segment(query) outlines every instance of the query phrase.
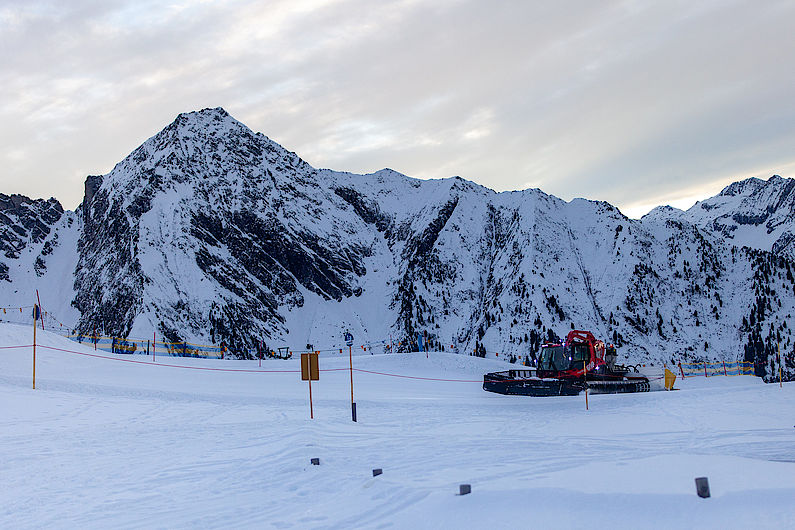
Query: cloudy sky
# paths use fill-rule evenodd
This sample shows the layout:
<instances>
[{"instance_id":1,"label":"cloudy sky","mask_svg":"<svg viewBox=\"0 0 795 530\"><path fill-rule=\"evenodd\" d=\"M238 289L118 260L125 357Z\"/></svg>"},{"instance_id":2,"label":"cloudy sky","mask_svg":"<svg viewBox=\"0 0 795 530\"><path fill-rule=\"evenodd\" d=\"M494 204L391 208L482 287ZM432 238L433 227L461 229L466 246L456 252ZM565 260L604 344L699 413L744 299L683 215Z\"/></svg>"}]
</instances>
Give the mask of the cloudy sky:
<instances>
[{"instance_id":1,"label":"cloudy sky","mask_svg":"<svg viewBox=\"0 0 795 530\"><path fill-rule=\"evenodd\" d=\"M0 193L56 198L71 210L82 200L83 182L87 174L102 174L182 112L220 105L255 131L260 131L316 166L365 173L388 167L418 178L437 178L458 175L499 191L536 187L565 199L580 197L610 201L634 218L663 203L685 208L741 177L795 176L795 2L666 1L400 1L342 0L210 1L78 0L49 2L0 0Z\"/></svg>"}]
</instances>

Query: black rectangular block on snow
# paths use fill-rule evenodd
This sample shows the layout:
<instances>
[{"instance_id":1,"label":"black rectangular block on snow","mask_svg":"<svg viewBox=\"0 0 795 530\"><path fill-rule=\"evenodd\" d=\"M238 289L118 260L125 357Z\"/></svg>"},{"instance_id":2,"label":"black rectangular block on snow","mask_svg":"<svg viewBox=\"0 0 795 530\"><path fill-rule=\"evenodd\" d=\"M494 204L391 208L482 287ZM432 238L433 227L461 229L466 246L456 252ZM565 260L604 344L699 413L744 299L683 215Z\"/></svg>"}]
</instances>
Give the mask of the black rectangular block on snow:
<instances>
[{"instance_id":1,"label":"black rectangular block on snow","mask_svg":"<svg viewBox=\"0 0 795 530\"><path fill-rule=\"evenodd\" d=\"M461 484L459 487L459 495L465 495L470 493L471 491L471 485L469 484Z\"/></svg>"},{"instance_id":2,"label":"black rectangular block on snow","mask_svg":"<svg viewBox=\"0 0 795 530\"><path fill-rule=\"evenodd\" d=\"M710 498L710 491L707 477L700 477L695 479L696 487L698 496L702 498Z\"/></svg>"},{"instance_id":3,"label":"black rectangular block on snow","mask_svg":"<svg viewBox=\"0 0 795 530\"><path fill-rule=\"evenodd\" d=\"M311 458L311 464L314 465L319 465L319 458Z\"/></svg>"},{"instance_id":4,"label":"black rectangular block on snow","mask_svg":"<svg viewBox=\"0 0 795 530\"><path fill-rule=\"evenodd\" d=\"M382 469L380 468L376 468L378 469L373 469L372 472L373 477L377 476L382 474Z\"/></svg>"}]
</instances>

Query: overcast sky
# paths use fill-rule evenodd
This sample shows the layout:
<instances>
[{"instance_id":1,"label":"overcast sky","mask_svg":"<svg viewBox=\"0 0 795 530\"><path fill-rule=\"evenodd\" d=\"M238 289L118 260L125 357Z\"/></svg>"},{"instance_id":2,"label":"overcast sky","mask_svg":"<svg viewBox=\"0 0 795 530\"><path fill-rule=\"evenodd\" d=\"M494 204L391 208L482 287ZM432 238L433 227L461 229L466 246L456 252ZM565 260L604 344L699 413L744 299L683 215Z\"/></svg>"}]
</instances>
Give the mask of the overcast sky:
<instances>
[{"instance_id":1,"label":"overcast sky","mask_svg":"<svg viewBox=\"0 0 795 530\"><path fill-rule=\"evenodd\" d=\"M425 1L144 1L78 0L45 2L0 0L0 192L48 198L53 195L71 210L81 201L85 176L104 173L182 112L220 106L252 129L266 134L316 167L364 173L387 167L418 178L460 176L499 191L535 187L568 200L576 196L609 201L634 218L662 203L685 208L743 177L795 176L795 2L667 1Z\"/></svg>"}]
</instances>

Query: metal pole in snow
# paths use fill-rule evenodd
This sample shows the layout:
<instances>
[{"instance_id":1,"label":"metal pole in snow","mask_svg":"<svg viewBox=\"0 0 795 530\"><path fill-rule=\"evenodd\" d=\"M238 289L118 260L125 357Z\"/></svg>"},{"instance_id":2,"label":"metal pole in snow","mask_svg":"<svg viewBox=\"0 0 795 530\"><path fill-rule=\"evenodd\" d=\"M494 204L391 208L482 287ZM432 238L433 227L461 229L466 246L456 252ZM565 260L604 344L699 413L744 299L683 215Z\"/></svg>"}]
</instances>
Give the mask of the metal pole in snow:
<instances>
[{"instance_id":1,"label":"metal pole in snow","mask_svg":"<svg viewBox=\"0 0 795 530\"><path fill-rule=\"evenodd\" d=\"M311 379L311 374L310 377L308 381L309 383L309 389L310 409L310 419L313 419L313 402L312 398Z\"/></svg>"},{"instance_id":2,"label":"metal pole in snow","mask_svg":"<svg viewBox=\"0 0 795 530\"><path fill-rule=\"evenodd\" d=\"M36 357L36 330L37 326L36 311L38 308L38 306L34 306L34 317L33 322L34 326L33 341L33 378L32 380L33 384L32 386L35 391L35 379Z\"/></svg>"},{"instance_id":3,"label":"metal pole in snow","mask_svg":"<svg viewBox=\"0 0 795 530\"><path fill-rule=\"evenodd\" d=\"M349 344L349 361L350 365L351 387L351 405L352 421L357 423L357 415L356 404L354 400L353 383L352 360L352 344Z\"/></svg>"}]
</instances>

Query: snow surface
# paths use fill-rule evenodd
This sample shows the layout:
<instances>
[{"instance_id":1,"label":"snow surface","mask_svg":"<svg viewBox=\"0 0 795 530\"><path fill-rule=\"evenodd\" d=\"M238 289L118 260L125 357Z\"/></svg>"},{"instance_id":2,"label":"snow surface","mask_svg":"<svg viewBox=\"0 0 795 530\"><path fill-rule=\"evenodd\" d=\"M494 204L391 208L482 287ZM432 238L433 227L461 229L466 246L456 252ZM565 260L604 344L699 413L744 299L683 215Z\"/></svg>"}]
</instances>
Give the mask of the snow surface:
<instances>
[{"instance_id":1,"label":"snow surface","mask_svg":"<svg viewBox=\"0 0 795 530\"><path fill-rule=\"evenodd\" d=\"M298 361L229 361L141 356L90 357L41 347L48 346L93 355L95 350L39 330L35 390L31 389L32 348L0 349L0 528L76 527L437 528L793 528L795 522L795 383L765 385L755 377L690 378L677 382L678 392L589 396L590 410L585 411L584 397L536 398L489 394L481 389L482 374L509 366L496 360L436 353L355 356L356 370L472 382L436 381L353 372L359 422L350 422L350 376L347 355L321 358L321 379L312 385L315 420L309 420L308 384L299 380ZM32 327L0 323L0 347L30 344ZM713 497L704 500L695 495L694 477L708 476ZM462 482L473 485L471 495L456 495ZM372 477L372 468L384 468L383 476ZM209 371L202 368L249 371Z\"/></svg>"}]
</instances>

